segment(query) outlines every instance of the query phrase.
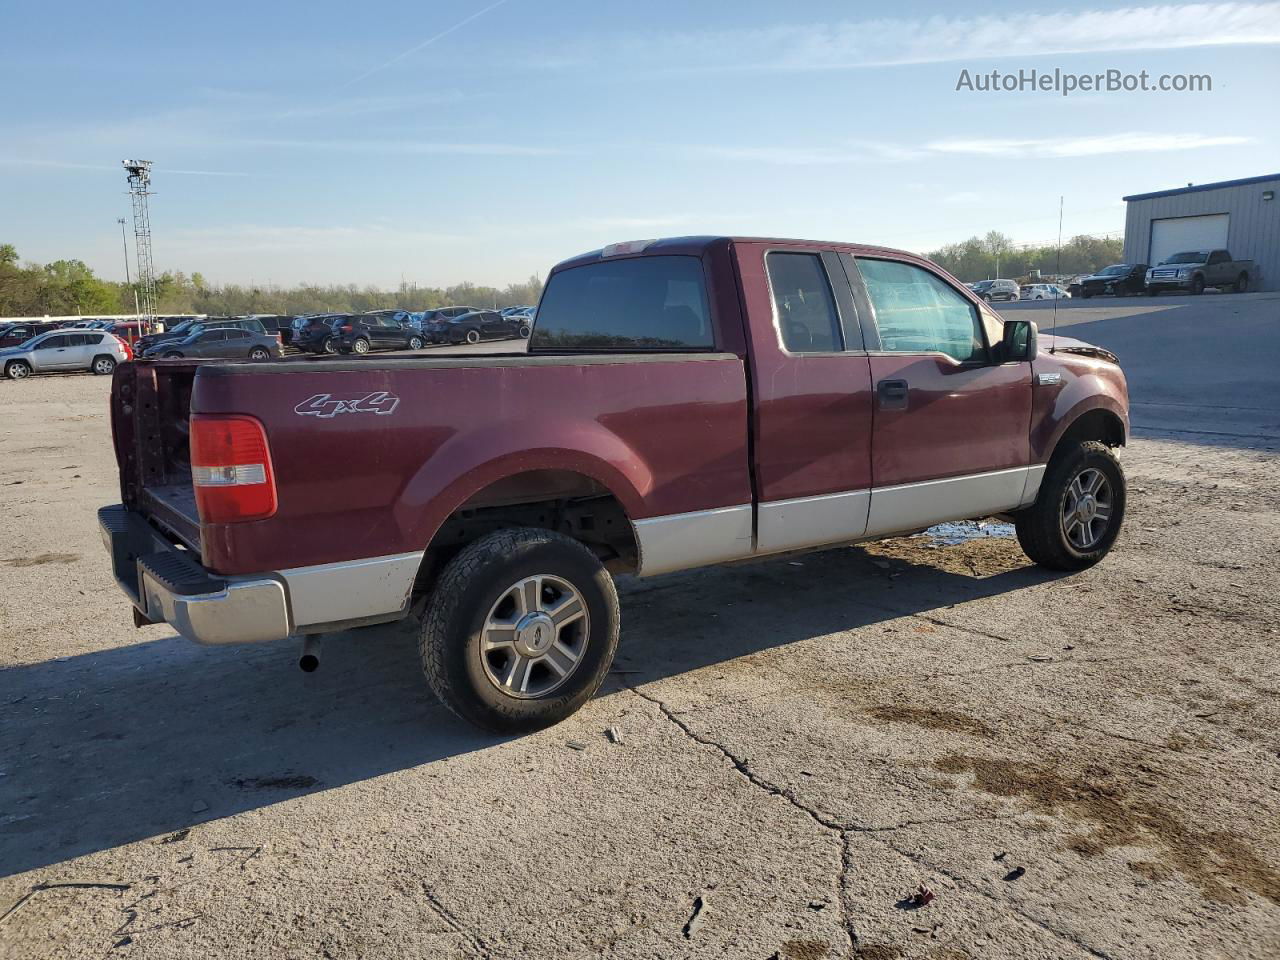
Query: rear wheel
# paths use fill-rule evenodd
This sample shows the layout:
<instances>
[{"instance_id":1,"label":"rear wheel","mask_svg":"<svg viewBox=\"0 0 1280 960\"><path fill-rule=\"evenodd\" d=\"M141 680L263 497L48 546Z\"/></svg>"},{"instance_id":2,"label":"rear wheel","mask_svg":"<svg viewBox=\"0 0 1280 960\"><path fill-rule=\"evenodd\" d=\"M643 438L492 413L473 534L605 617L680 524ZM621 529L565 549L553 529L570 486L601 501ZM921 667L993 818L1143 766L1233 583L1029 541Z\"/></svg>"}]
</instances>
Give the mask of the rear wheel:
<instances>
[{"instance_id":1,"label":"rear wheel","mask_svg":"<svg viewBox=\"0 0 1280 960\"><path fill-rule=\"evenodd\" d=\"M423 339L419 336L413 336L409 338L408 344L410 349L417 350L421 349L424 345Z\"/></svg>"},{"instance_id":2,"label":"rear wheel","mask_svg":"<svg viewBox=\"0 0 1280 960\"><path fill-rule=\"evenodd\" d=\"M168 351L163 356L164 359L181 359L184 357L181 353L174 351Z\"/></svg>"},{"instance_id":3,"label":"rear wheel","mask_svg":"<svg viewBox=\"0 0 1280 960\"><path fill-rule=\"evenodd\" d=\"M357 338L352 345L352 349L354 353L362 355L367 354L370 350L370 345L369 341L363 338Z\"/></svg>"},{"instance_id":4,"label":"rear wheel","mask_svg":"<svg viewBox=\"0 0 1280 960\"><path fill-rule=\"evenodd\" d=\"M598 559L581 543L546 529L514 528L491 533L468 545L444 569L428 603L420 636L420 653L424 672L434 692L455 714L483 728L500 733L523 733L559 722L580 708L598 690L612 663L618 642L619 608L613 581Z\"/></svg>"},{"instance_id":5,"label":"rear wheel","mask_svg":"<svg viewBox=\"0 0 1280 960\"><path fill-rule=\"evenodd\" d=\"M526 324L522 324L518 332L521 339L528 339L531 335L531 327Z\"/></svg>"},{"instance_id":6,"label":"rear wheel","mask_svg":"<svg viewBox=\"0 0 1280 960\"><path fill-rule=\"evenodd\" d=\"M327 354L337 354L337 344L334 337L330 336L325 339L322 346L323 352Z\"/></svg>"},{"instance_id":7,"label":"rear wheel","mask_svg":"<svg viewBox=\"0 0 1280 960\"><path fill-rule=\"evenodd\" d=\"M264 361L270 359L270 354L265 348L259 347L254 347L249 354L249 358L254 361Z\"/></svg>"},{"instance_id":8,"label":"rear wheel","mask_svg":"<svg viewBox=\"0 0 1280 960\"><path fill-rule=\"evenodd\" d=\"M467 331L465 339L468 344L476 344L480 342L481 337L479 331L474 329L472 329Z\"/></svg>"},{"instance_id":9,"label":"rear wheel","mask_svg":"<svg viewBox=\"0 0 1280 960\"><path fill-rule=\"evenodd\" d=\"M1247 273L1242 272L1237 278L1233 286L1233 292L1238 293L1243 293L1247 291L1249 279Z\"/></svg>"},{"instance_id":10,"label":"rear wheel","mask_svg":"<svg viewBox=\"0 0 1280 960\"><path fill-rule=\"evenodd\" d=\"M100 355L95 357L91 366L92 372L97 375L108 375L112 374L116 366L116 360L112 357L108 355Z\"/></svg>"},{"instance_id":11,"label":"rear wheel","mask_svg":"<svg viewBox=\"0 0 1280 960\"><path fill-rule=\"evenodd\" d=\"M1048 465L1035 504L1015 516L1015 527L1020 544L1028 557L1041 566L1057 570L1080 570L1095 564L1109 552L1121 529L1125 510L1126 486L1123 469L1111 449L1098 441L1084 441L1057 452Z\"/></svg>"},{"instance_id":12,"label":"rear wheel","mask_svg":"<svg viewBox=\"0 0 1280 960\"><path fill-rule=\"evenodd\" d=\"M32 371L31 367L26 361L20 360L13 360L6 364L4 370L5 374L9 379L16 380L24 379L31 375Z\"/></svg>"}]
</instances>

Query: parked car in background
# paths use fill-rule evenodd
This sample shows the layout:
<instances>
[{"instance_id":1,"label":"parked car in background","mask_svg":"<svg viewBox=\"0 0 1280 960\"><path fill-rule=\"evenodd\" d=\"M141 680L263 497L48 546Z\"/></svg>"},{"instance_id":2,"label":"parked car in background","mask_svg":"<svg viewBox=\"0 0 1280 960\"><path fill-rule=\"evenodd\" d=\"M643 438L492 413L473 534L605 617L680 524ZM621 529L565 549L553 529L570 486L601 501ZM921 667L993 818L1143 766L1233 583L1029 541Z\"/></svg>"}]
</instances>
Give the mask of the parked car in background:
<instances>
[{"instance_id":1,"label":"parked car in background","mask_svg":"<svg viewBox=\"0 0 1280 960\"><path fill-rule=\"evenodd\" d=\"M465 343L475 344L485 340L497 340L529 337L532 329L529 319L519 316L505 316L495 311L475 311L431 324L423 331L432 343L458 344Z\"/></svg>"},{"instance_id":2,"label":"parked car in background","mask_svg":"<svg viewBox=\"0 0 1280 960\"><path fill-rule=\"evenodd\" d=\"M282 356L283 352L278 332L269 334L242 327L216 326L201 329L180 340L163 341L153 345L142 355L144 359L195 359L212 358L235 359L245 358L257 361L264 361Z\"/></svg>"},{"instance_id":3,"label":"parked car in background","mask_svg":"<svg viewBox=\"0 0 1280 960\"><path fill-rule=\"evenodd\" d=\"M1001 300L1015 301L1019 299L1020 293L1019 285L1011 280L996 279L980 281L974 285L973 292L986 302Z\"/></svg>"},{"instance_id":4,"label":"parked car in background","mask_svg":"<svg viewBox=\"0 0 1280 960\"><path fill-rule=\"evenodd\" d=\"M292 346L303 351L321 354L326 353L333 354L337 352L338 327L350 321L352 317L348 314L322 314L298 319L300 323L295 327Z\"/></svg>"},{"instance_id":5,"label":"parked car in background","mask_svg":"<svg viewBox=\"0 0 1280 960\"><path fill-rule=\"evenodd\" d=\"M262 324L265 333L270 334L279 333L282 345L289 343L292 333L291 323L295 318L291 315L281 315L249 314L242 319L255 320Z\"/></svg>"},{"instance_id":6,"label":"parked car in background","mask_svg":"<svg viewBox=\"0 0 1280 960\"><path fill-rule=\"evenodd\" d=\"M1216 287L1238 293L1247 291L1251 278L1256 277L1256 266L1253 260L1233 260L1227 249L1208 251L1191 251L1176 253L1145 273L1146 292L1152 296L1167 290L1184 290L1197 295L1202 293L1206 287Z\"/></svg>"},{"instance_id":7,"label":"parked car in background","mask_svg":"<svg viewBox=\"0 0 1280 960\"><path fill-rule=\"evenodd\" d=\"M425 342L422 331L383 311L355 316L335 328L336 348L341 353L366 354L375 350L421 349ZM405 311L397 311L406 316Z\"/></svg>"},{"instance_id":8,"label":"parked car in background","mask_svg":"<svg viewBox=\"0 0 1280 960\"><path fill-rule=\"evenodd\" d=\"M1114 295L1119 296L1144 293L1145 277L1148 268L1148 264L1114 264L1095 273L1078 279L1069 289L1073 296L1084 298L1102 295Z\"/></svg>"},{"instance_id":9,"label":"parked car in background","mask_svg":"<svg viewBox=\"0 0 1280 960\"><path fill-rule=\"evenodd\" d=\"M119 338L104 331L56 329L36 336L19 345L0 350L0 369L7 378L15 380L24 379L34 373L89 370L100 375L112 374L118 364L131 358L129 347Z\"/></svg>"},{"instance_id":10,"label":"parked car in background","mask_svg":"<svg viewBox=\"0 0 1280 960\"><path fill-rule=\"evenodd\" d=\"M141 355L160 343L181 341L212 328L230 328L243 329L259 334L265 334L269 331L257 317L208 317L207 318L182 321L170 329L140 337L134 345L135 351Z\"/></svg>"},{"instance_id":11,"label":"parked car in background","mask_svg":"<svg viewBox=\"0 0 1280 960\"><path fill-rule=\"evenodd\" d=\"M425 332L430 324L437 323L474 312L478 309L470 306L456 305L423 311L417 325Z\"/></svg>"},{"instance_id":12,"label":"parked car in background","mask_svg":"<svg viewBox=\"0 0 1280 960\"><path fill-rule=\"evenodd\" d=\"M36 336L58 328L57 323L45 322L30 322L23 321L0 324L0 349L19 345Z\"/></svg>"},{"instance_id":13,"label":"parked car in background","mask_svg":"<svg viewBox=\"0 0 1280 960\"><path fill-rule=\"evenodd\" d=\"M1032 284L1020 286L1020 300L1041 300L1070 298L1071 294L1064 288L1057 284Z\"/></svg>"}]
</instances>

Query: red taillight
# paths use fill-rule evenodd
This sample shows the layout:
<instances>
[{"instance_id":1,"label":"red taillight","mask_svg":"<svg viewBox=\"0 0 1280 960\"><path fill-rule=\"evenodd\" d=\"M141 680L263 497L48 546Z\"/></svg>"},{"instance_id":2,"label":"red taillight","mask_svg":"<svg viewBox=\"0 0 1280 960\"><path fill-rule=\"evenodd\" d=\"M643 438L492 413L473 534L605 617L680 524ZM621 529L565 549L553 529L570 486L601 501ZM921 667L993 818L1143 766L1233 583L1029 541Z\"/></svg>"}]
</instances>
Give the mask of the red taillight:
<instances>
[{"instance_id":1,"label":"red taillight","mask_svg":"<svg viewBox=\"0 0 1280 960\"><path fill-rule=\"evenodd\" d=\"M129 343L125 340L117 335L113 335L124 351L126 361L133 359L133 351Z\"/></svg>"},{"instance_id":2,"label":"red taillight","mask_svg":"<svg viewBox=\"0 0 1280 960\"><path fill-rule=\"evenodd\" d=\"M260 519L272 516L277 510L277 495L266 434L262 424L254 418L246 416L209 416L196 414L191 417L190 446L193 483L198 511L203 523L227 523Z\"/></svg>"},{"instance_id":3,"label":"red taillight","mask_svg":"<svg viewBox=\"0 0 1280 960\"><path fill-rule=\"evenodd\" d=\"M340 330L345 333L349 333L352 332L353 328L351 325L343 325Z\"/></svg>"}]
</instances>

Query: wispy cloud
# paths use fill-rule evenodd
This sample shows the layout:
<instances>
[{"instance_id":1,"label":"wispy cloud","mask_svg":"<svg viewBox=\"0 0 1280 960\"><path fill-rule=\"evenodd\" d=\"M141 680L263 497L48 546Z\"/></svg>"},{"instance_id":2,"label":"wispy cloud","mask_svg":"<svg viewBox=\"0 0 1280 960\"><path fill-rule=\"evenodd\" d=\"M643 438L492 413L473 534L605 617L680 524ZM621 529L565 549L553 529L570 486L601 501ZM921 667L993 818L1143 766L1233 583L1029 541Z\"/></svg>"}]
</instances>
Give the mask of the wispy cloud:
<instances>
[{"instance_id":1,"label":"wispy cloud","mask_svg":"<svg viewBox=\"0 0 1280 960\"><path fill-rule=\"evenodd\" d=\"M564 154L560 149L513 143L467 143L430 141L351 139L353 140L255 138L236 141L238 145L244 146L307 150L311 151L387 155L461 155L484 156L548 156Z\"/></svg>"},{"instance_id":2,"label":"wispy cloud","mask_svg":"<svg viewBox=\"0 0 1280 960\"><path fill-rule=\"evenodd\" d=\"M435 34L425 40L390 59L371 68L343 85L345 89L417 53L456 31L494 9L504 4L508 0L497 0L442 31Z\"/></svg>"},{"instance_id":3,"label":"wispy cloud","mask_svg":"<svg viewBox=\"0 0 1280 960\"><path fill-rule=\"evenodd\" d=\"M786 166L845 165L908 161L943 155L966 155L999 158L1066 158L1121 154L1166 152L1256 143L1255 137L1232 135L1205 135L1193 133L1136 133L1050 138L961 138L941 139L918 145L873 141L847 141L835 146L760 147L698 146L693 150L731 159ZM974 194L962 192L951 195L947 202L958 204L971 202Z\"/></svg>"},{"instance_id":4,"label":"wispy cloud","mask_svg":"<svg viewBox=\"0 0 1280 960\"><path fill-rule=\"evenodd\" d=\"M773 70L826 70L877 66L1120 51L1280 43L1280 3L1219 3L1165 4L1089 10L1064 9L1054 13L869 20L781 25L765 28L662 34L634 35L616 43L596 43L578 52L581 59L689 65L694 69ZM555 63L567 62L563 51Z\"/></svg>"},{"instance_id":5,"label":"wispy cloud","mask_svg":"<svg viewBox=\"0 0 1280 960\"><path fill-rule=\"evenodd\" d=\"M1254 143L1256 138L1244 136L1209 136L1193 134L1127 133L1110 135L1035 139L972 138L941 140L927 144L925 149L938 153L1013 158L1067 158L1119 154L1165 152Z\"/></svg>"}]
</instances>

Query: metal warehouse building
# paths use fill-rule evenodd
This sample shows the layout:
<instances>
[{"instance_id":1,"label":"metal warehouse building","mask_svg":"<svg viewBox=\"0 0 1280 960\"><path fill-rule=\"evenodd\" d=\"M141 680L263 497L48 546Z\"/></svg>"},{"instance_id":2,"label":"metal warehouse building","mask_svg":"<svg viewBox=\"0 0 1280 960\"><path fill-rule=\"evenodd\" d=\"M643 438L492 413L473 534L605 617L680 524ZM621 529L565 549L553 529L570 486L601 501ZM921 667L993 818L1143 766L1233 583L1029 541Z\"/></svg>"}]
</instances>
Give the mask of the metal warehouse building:
<instances>
[{"instance_id":1,"label":"metal warehouse building","mask_svg":"<svg viewBox=\"0 0 1280 960\"><path fill-rule=\"evenodd\" d=\"M1124 248L1125 262L1156 264L1169 255L1190 250L1228 249L1234 259L1254 259L1258 268L1257 275L1251 278L1250 289L1258 291L1280 291L1280 173L1127 196L1123 198L1127 205Z\"/></svg>"}]
</instances>

